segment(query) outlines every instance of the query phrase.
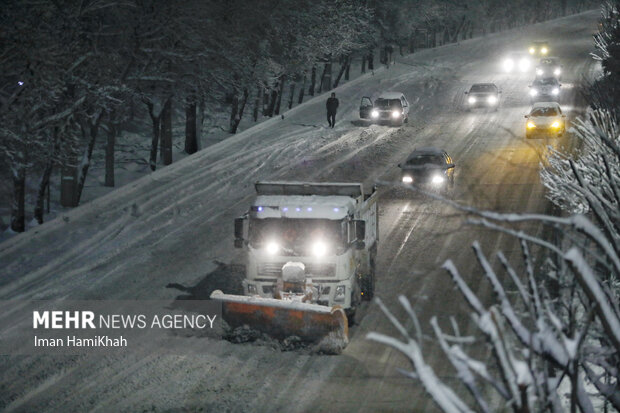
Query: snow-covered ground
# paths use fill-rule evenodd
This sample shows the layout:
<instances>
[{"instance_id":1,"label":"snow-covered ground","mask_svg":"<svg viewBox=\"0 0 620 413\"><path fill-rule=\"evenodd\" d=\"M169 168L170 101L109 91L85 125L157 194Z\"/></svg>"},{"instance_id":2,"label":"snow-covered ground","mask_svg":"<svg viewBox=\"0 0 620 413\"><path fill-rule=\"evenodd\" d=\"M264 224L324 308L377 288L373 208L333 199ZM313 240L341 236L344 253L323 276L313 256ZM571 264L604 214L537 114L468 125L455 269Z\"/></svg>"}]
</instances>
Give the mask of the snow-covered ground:
<instances>
[{"instance_id":1,"label":"snow-covered ground","mask_svg":"<svg viewBox=\"0 0 620 413\"><path fill-rule=\"evenodd\" d=\"M273 118L60 216L54 220L0 244L0 299L174 299L180 291L165 287L170 283L182 284L194 298L205 298L226 273L214 260L229 263L235 258L232 246L232 220L246 209L253 194L253 182L261 179L337 181L385 182L397 178L397 165L414 147L434 145L444 148L456 161L457 200L497 210L544 212L548 207L537 171L545 155L544 141L524 141L524 116L528 109L527 87L533 75L506 75L499 70L499 60L507 50L523 50L530 40L547 39L564 64L562 105L570 117L581 111L576 87L597 69L589 55L598 12L591 12L521 29L417 53L346 84L336 90L341 103L335 129L325 128L325 93L287 112L284 118ZM206 339L204 356L8 357L1 358L0 408L9 411L178 411L203 409L207 411L327 411L429 411L434 407L419 386L396 371L406 361L400 354L363 338L368 331L394 333L373 304L363 307L364 319L351 330L351 343L341 356L328 357ZM508 257L518 254L518 246L505 236L480 228L462 227L464 219L442 204L383 185L380 190L380 236L377 293L389 305L398 294L407 294L426 327L431 315L454 315L464 323L467 319L466 308L439 266L449 256L471 281L479 278L469 247L476 238L488 253L502 248ZM404 92L413 107L408 125L400 128L362 124L357 115L360 98L391 90ZM464 92L474 82L496 82L503 91L499 112L464 111ZM488 298L493 292L483 283L476 293ZM438 374L451 375L438 358ZM574 145L570 137L551 144ZM440 357L432 348L426 358Z\"/></svg>"}]
</instances>

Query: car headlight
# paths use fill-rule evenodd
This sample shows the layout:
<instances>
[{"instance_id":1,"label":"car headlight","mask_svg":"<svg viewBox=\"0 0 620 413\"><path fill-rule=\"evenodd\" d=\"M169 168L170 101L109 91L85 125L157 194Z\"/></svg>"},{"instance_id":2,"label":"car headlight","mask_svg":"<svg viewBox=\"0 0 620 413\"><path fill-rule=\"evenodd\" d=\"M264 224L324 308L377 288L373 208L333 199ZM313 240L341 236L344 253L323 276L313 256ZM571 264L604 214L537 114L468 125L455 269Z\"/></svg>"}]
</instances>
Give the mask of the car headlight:
<instances>
[{"instance_id":1,"label":"car headlight","mask_svg":"<svg viewBox=\"0 0 620 413\"><path fill-rule=\"evenodd\" d=\"M470 96L468 100L469 103L472 104L476 103L476 98L472 96Z\"/></svg>"},{"instance_id":2,"label":"car headlight","mask_svg":"<svg viewBox=\"0 0 620 413\"><path fill-rule=\"evenodd\" d=\"M559 76L561 73L561 69L557 68L556 68L553 73L554 73L555 76Z\"/></svg>"},{"instance_id":3,"label":"car headlight","mask_svg":"<svg viewBox=\"0 0 620 413\"><path fill-rule=\"evenodd\" d=\"M340 285L336 287L335 292L334 301L344 301L346 292L346 286L344 285Z\"/></svg>"},{"instance_id":4,"label":"car headlight","mask_svg":"<svg viewBox=\"0 0 620 413\"><path fill-rule=\"evenodd\" d=\"M256 285L252 284L248 284L247 287L248 293L249 295L253 295L257 294L257 290Z\"/></svg>"},{"instance_id":5,"label":"car headlight","mask_svg":"<svg viewBox=\"0 0 620 413\"><path fill-rule=\"evenodd\" d=\"M542 47L544 48L541 48L541 52L542 54L546 54L548 53L548 49L546 47Z\"/></svg>"},{"instance_id":6,"label":"car headlight","mask_svg":"<svg viewBox=\"0 0 620 413\"><path fill-rule=\"evenodd\" d=\"M492 95L490 96L489 96L487 100L489 104L493 104L497 103L497 97Z\"/></svg>"},{"instance_id":7,"label":"car headlight","mask_svg":"<svg viewBox=\"0 0 620 413\"><path fill-rule=\"evenodd\" d=\"M535 52L535 48L534 47L530 47L529 49L529 53L532 54L536 53Z\"/></svg>"},{"instance_id":8,"label":"car headlight","mask_svg":"<svg viewBox=\"0 0 620 413\"><path fill-rule=\"evenodd\" d=\"M556 121L552 123L551 127L554 128L558 128L560 127L560 123L557 121Z\"/></svg>"},{"instance_id":9,"label":"car headlight","mask_svg":"<svg viewBox=\"0 0 620 413\"><path fill-rule=\"evenodd\" d=\"M536 127L536 126L533 122L529 121L531 122L527 122L527 127L528 129L532 129Z\"/></svg>"},{"instance_id":10,"label":"car headlight","mask_svg":"<svg viewBox=\"0 0 620 413\"><path fill-rule=\"evenodd\" d=\"M275 242L271 241L272 242L268 242L266 246L266 250L269 255L276 255L279 251L280 250L280 246Z\"/></svg>"},{"instance_id":11,"label":"car headlight","mask_svg":"<svg viewBox=\"0 0 620 413\"><path fill-rule=\"evenodd\" d=\"M313 243L312 248L312 253L314 256L321 257L325 255L326 255L328 249L326 244L322 241L317 241Z\"/></svg>"},{"instance_id":12,"label":"car headlight","mask_svg":"<svg viewBox=\"0 0 620 413\"><path fill-rule=\"evenodd\" d=\"M413 178L410 176L403 176L402 178L402 182L405 183L411 183L413 182Z\"/></svg>"},{"instance_id":13,"label":"car headlight","mask_svg":"<svg viewBox=\"0 0 620 413\"><path fill-rule=\"evenodd\" d=\"M538 93L539 92L535 89L531 89L529 93L532 96L536 96Z\"/></svg>"},{"instance_id":14,"label":"car headlight","mask_svg":"<svg viewBox=\"0 0 620 413\"><path fill-rule=\"evenodd\" d=\"M399 118L402 114L402 112L398 110L393 110L391 116L392 114L392 118Z\"/></svg>"},{"instance_id":15,"label":"car headlight","mask_svg":"<svg viewBox=\"0 0 620 413\"><path fill-rule=\"evenodd\" d=\"M371 117L374 118L378 118L379 116L379 111L375 109L374 108L371 112Z\"/></svg>"},{"instance_id":16,"label":"car headlight","mask_svg":"<svg viewBox=\"0 0 620 413\"><path fill-rule=\"evenodd\" d=\"M443 176L439 175L434 175L431 180L431 183L435 185L437 185L443 183L445 179L444 178Z\"/></svg>"},{"instance_id":17,"label":"car headlight","mask_svg":"<svg viewBox=\"0 0 620 413\"><path fill-rule=\"evenodd\" d=\"M542 76L544 74L544 70L540 69L536 69L536 73L538 76Z\"/></svg>"},{"instance_id":18,"label":"car headlight","mask_svg":"<svg viewBox=\"0 0 620 413\"><path fill-rule=\"evenodd\" d=\"M554 95L558 95L559 93L559 88L553 88L552 90L552 94Z\"/></svg>"},{"instance_id":19,"label":"car headlight","mask_svg":"<svg viewBox=\"0 0 620 413\"><path fill-rule=\"evenodd\" d=\"M509 72L513 69L514 65L514 61L511 59L509 58L504 60L503 65L505 71Z\"/></svg>"}]
</instances>

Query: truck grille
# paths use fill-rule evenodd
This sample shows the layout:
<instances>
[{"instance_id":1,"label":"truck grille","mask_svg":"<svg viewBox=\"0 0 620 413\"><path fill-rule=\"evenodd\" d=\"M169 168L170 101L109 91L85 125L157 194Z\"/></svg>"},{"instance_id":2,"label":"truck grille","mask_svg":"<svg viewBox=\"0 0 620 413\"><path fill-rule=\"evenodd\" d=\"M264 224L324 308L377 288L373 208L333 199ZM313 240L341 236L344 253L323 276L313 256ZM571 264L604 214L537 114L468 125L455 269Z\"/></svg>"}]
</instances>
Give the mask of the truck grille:
<instances>
[{"instance_id":1,"label":"truck grille","mask_svg":"<svg viewBox=\"0 0 620 413\"><path fill-rule=\"evenodd\" d=\"M306 275L329 277L334 277L336 272L336 268L335 264L305 264L305 271ZM265 277L277 277L281 276L282 266L286 263L260 263L258 266L258 276Z\"/></svg>"}]
</instances>

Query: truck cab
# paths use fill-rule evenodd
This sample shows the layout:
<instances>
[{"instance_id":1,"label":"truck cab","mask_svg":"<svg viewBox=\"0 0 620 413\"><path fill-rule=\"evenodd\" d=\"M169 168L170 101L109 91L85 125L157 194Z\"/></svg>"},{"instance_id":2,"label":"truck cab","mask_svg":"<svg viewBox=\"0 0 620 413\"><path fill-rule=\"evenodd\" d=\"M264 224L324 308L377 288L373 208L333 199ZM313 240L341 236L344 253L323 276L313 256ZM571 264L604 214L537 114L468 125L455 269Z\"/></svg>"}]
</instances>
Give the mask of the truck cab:
<instances>
[{"instance_id":1,"label":"truck cab","mask_svg":"<svg viewBox=\"0 0 620 413\"><path fill-rule=\"evenodd\" d=\"M361 183L306 183L284 182L257 182L255 186L257 195L247 212L235 221L235 247L244 249L246 272L243 287L245 295L309 303L332 307L339 306L352 313L361 300L372 298L374 291L375 258L377 249L377 193L365 194Z\"/></svg>"}]
</instances>

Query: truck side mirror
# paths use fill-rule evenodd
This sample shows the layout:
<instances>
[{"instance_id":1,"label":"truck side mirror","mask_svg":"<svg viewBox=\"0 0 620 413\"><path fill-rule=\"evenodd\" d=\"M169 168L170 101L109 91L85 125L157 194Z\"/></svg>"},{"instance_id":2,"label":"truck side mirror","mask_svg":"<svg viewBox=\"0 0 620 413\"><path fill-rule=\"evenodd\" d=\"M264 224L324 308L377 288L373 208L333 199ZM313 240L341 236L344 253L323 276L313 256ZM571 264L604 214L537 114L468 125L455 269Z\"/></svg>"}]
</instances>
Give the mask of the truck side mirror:
<instances>
[{"instance_id":1,"label":"truck side mirror","mask_svg":"<svg viewBox=\"0 0 620 413\"><path fill-rule=\"evenodd\" d=\"M245 217L238 217L240 218L235 218L234 223L234 247L237 248L241 248L243 247L244 239L244 229Z\"/></svg>"}]
</instances>

